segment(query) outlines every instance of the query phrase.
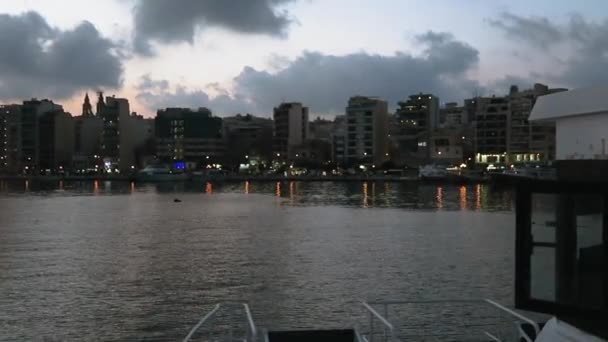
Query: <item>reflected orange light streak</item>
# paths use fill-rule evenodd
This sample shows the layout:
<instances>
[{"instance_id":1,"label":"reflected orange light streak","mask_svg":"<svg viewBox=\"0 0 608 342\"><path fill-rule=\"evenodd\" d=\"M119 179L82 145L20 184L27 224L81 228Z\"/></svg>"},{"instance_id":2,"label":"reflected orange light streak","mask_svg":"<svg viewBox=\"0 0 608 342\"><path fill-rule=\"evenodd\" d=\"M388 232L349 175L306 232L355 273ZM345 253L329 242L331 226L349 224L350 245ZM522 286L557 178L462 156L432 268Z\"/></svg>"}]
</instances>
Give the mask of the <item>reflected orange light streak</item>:
<instances>
[{"instance_id":1,"label":"reflected orange light streak","mask_svg":"<svg viewBox=\"0 0 608 342\"><path fill-rule=\"evenodd\" d=\"M249 181L245 181L245 191L244 189L245 194L249 194L250 190L250 185Z\"/></svg>"},{"instance_id":2,"label":"reflected orange light streak","mask_svg":"<svg viewBox=\"0 0 608 342\"><path fill-rule=\"evenodd\" d=\"M442 209L443 207L443 188L441 187L437 187L437 192L436 197L437 207L438 209Z\"/></svg>"},{"instance_id":3,"label":"reflected orange light streak","mask_svg":"<svg viewBox=\"0 0 608 342\"><path fill-rule=\"evenodd\" d=\"M282 183L278 182L276 184L276 196L279 197L281 196L281 184Z\"/></svg>"},{"instance_id":4,"label":"reflected orange light streak","mask_svg":"<svg viewBox=\"0 0 608 342\"><path fill-rule=\"evenodd\" d=\"M476 210L480 210L481 208L481 185L479 184L476 185L475 196L475 208Z\"/></svg>"},{"instance_id":5,"label":"reflected orange light streak","mask_svg":"<svg viewBox=\"0 0 608 342\"><path fill-rule=\"evenodd\" d=\"M213 192L213 187L211 183L207 182L206 185L205 192L208 194L212 194Z\"/></svg>"},{"instance_id":6,"label":"reflected orange light streak","mask_svg":"<svg viewBox=\"0 0 608 342\"><path fill-rule=\"evenodd\" d=\"M459 193L460 199L460 209L462 210L466 210L467 208L467 190L466 186L461 186L460 189Z\"/></svg>"},{"instance_id":7,"label":"reflected orange light streak","mask_svg":"<svg viewBox=\"0 0 608 342\"><path fill-rule=\"evenodd\" d=\"M93 184L94 186L94 193L99 193L99 181L97 180L95 180Z\"/></svg>"},{"instance_id":8,"label":"reflected orange light streak","mask_svg":"<svg viewBox=\"0 0 608 342\"><path fill-rule=\"evenodd\" d=\"M25 191L29 191L29 180L25 180Z\"/></svg>"}]
</instances>

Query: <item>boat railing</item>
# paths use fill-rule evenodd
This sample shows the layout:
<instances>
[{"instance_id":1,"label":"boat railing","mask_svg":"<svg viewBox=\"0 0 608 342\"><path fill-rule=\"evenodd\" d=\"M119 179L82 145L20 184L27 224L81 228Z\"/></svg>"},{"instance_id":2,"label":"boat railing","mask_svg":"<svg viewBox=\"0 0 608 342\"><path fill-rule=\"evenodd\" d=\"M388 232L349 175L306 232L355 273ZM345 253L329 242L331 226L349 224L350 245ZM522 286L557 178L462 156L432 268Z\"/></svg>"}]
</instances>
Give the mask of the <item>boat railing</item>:
<instances>
[{"instance_id":1,"label":"boat railing","mask_svg":"<svg viewBox=\"0 0 608 342\"><path fill-rule=\"evenodd\" d=\"M536 336L540 329L539 325L533 320L492 300L484 299L458 299L454 300L396 300L370 301L361 303L369 315L369 327L361 333L365 342L420 341L451 341L455 340L466 341L532 341L524 331L523 326L532 327Z\"/></svg>"},{"instance_id":2,"label":"boat railing","mask_svg":"<svg viewBox=\"0 0 608 342\"><path fill-rule=\"evenodd\" d=\"M237 341L242 342L255 342L258 338L258 330L254 322L249 305L245 303L224 303L216 305L199 320L192 328L182 342L207 341L218 341L233 342ZM235 326L234 322L242 322ZM235 316L240 316L240 319L235 319Z\"/></svg>"},{"instance_id":3,"label":"boat railing","mask_svg":"<svg viewBox=\"0 0 608 342\"><path fill-rule=\"evenodd\" d=\"M370 304L366 302L362 302L363 306L369 314L369 329L366 334L365 332L361 333L359 339L365 342L372 342L380 340L385 342L392 341L396 341L394 334L394 326L390 323L386 317L388 316L388 305L383 306L384 308L384 316L376 311ZM380 329L376 329L375 323L377 320L380 324Z\"/></svg>"}]
</instances>

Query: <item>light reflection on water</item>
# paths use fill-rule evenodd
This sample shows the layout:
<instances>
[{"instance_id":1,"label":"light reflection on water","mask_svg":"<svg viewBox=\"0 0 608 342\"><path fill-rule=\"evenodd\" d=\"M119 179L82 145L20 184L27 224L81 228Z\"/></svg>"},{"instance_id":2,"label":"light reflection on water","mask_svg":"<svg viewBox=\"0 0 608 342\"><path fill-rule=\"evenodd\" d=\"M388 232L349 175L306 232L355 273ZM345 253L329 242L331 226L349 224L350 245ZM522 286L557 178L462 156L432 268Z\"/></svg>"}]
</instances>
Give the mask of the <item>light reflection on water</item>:
<instances>
[{"instance_id":1,"label":"light reflection on water","mask_svg":"<svg viewBox=\"0 0 608 342\"><path fill-rule=\"evenodd\" d=\"M212 303L228 300L248 300L259 325L282 328L335 327L350 326L352 313L359 313L358 299L487 297L510 303L513 272L513 235L512 192L483 185L438 185L414 183L352 182L266 182L150 184L64 181L60 191L58 182L0 182L0 340L39 340L45 337L61 340L178 340Z\"/></svg>"},{"instance_id":2,"label":"light reflection on water","mask_svg":"<svg viewBox=\"0 0 608 342\"><path fill-rule=\"evenodd\" d=\"M140 184L133 182L112 182L108 181L78 182L61 181L57 183L34 182L27 181L0 181L0 194L13 195L28 193L32 195L64 196L83 195L110 195L136 193L183 193L203 192L211 195L221 193L272 194L281 199L290 199L281 204L299 206L330 204L329 205L390 208L431 209L460 210L511 211L513 207L513 193L508 189L495 189L488 185L479 184L467 185L442 185L413 182L394 183L386 182L299 182L295 181L283 182L257 182L203 183L202 188L193 183L174 183Z\"/></svg>"}]
</instances>

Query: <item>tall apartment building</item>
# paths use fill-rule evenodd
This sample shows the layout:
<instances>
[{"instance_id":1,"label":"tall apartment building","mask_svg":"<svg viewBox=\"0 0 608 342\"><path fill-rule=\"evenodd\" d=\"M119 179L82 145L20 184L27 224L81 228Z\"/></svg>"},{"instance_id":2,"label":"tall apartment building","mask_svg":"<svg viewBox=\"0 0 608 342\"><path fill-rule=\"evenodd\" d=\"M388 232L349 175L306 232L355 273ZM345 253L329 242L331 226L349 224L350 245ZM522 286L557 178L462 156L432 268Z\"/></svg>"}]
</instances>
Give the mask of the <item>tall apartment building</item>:
<instances>
[{"instance_id":1,"label":"tall apartment building","mask_svg":"<svg viewBox=\"0 0 608 342\"><path fill-rule=\"evenodd\" d=\"M209 164L222 162L225 154L225 146L223 136L223 126L221 118L213 117L211 111L206 108L200 108L195 111L188 108L168 108L163 110L159 110L155 119L155 131L157 147L157 155L160 160L167 163L171 163L174 169L190 169L201 168Z\"/></svg>"},{"instance_id":2,"label":"tall apartment building","mask_svg":"<svg viewBox=\"0 0 608 342\"><path fill-rule=\"evenodd\" d=\"M508 97L478 97L470 102L476 104L476 123L475 127L476 135L475 145L476 157L476 163L486 164L501 163L507 162L508 135L508 123L510 119L510 102Z\"/></svg>"},{"instance_id":3,"label":"tall apartment building","mask_svg":"<svg viewBox=\"0 0 608 342\"><path fill-rule=\"evenodd\" d=\"M49 100L41 100L33 99L24 102L20 105L15 105L0 106L0 172L32 174L54 173L71 168L73 151L74 125L72 116L68 113L64 112L62 106L56 104Z\"/></svg>"},{"instance_id":4,"label":"tall apartment building","mask_svg":"<svg viewBox=\"0 0 608 342\"><path fill-rule=\"evenodd\" d=\"M228 161L234 165L238 165L247 161L256 160L270 161L272 159L273 147L273 132L274 124L272 119L257 117L250 114L244 115L239 115L223 118L224 129L227 146L226 156Z\"/></svg>"},{"instance_id":5,"label":"tall apartment building","mask_svg":"<svg viewBox=\"0 0 608 342\"><path fill-rule=\"evenodd\" d=\"M21 129L20 124L22 105L0 105L0 173L15 173L19 171L20 165L20 133Z\"/></svg>"},{"instance_id":6,"label":"tall apartment building","mask_svg":"<svg viewBox=\"0 0 608 342\"><path fill-rule=\"evenodd\" d=\"M309 138L309 109L300 103L295 102L291 103L283 103L274 108L273 114L274 122L274 154L280 159L288 158L291 159L295 158L295 147L303 144L305 140Z\"/></svg>"},{"instance_id":7,"label":"tall apartment building","mask_svg":"<svg viewBox=\"0 0 608 342\"><path fill-rule=\"evenodd\" d=\"M75 133L74 140L74 151L73 164L75 169L80 170L85 170L87 169L94 170L95 166L98 166L99 159L95 157L101 155L101 138L104 126L104 120L93 113L88 94L86 94L83 103L81 115L74 117L74 129Z\"/></svg>"},{"instance_id":8,"label":"tall apartment building","mask_svg":"<svg viewBox=\"0 0 608 342\"><path fill-rule=\"evenodd\" d=\"M17 171L30 174L38 174L43 170L39 167L40 157L41 137L45 137L43 132L40 131L40 120L43 115L47 113L63 113L63 107L48 100L39 100L33 99L28 101L24 101L21 107L21 113L19 123L19 143L17 149ZM73 132L65 132L63 134L68 135L73 134Z\"/></svg>"},{"instance_id":9,"label":"tall apartment building","mask_svg":"<svg viewBox=\"0 0 608 342\"><path fill-rule=\"evenodd\" d=\"M103 121L103 128L101 136L101 153L106 171L114 172L115 170L126 171L133 169L136 163L135 152L138 144L137 127L136 129L137 120L141 118L136 115L131 115L128 100L123 98L117 98L113 96L106 97L104 102L103 93L100 93L97 105L97 114Z\"/></svg>"},{"instance_id":10,"label":"tall apartment building","mask_svg":"<svg viewBox=\"0 0 608 342\"><path fill-rule=\"evenodd\" d=\"M43 113L39 119L37 164L41 172L46 173L57 173L62 172L71 168L74 152L74 121L71 115L61 110Z\"/></svg>"},{"instance_id":11,"label":"tall apartment building","mask_svg":"<svg viewBox=\"0 0 608 342\"><path fill-rule=\"evenodd\" d=\"M341 166L345 165L347 161L346 156L346 115L337 115L334 120L334 126L330 132L331 152L331 160L335 163Z\"/></svg>"},{"instance_id":12,"label":"tall apartment building","mask_svg":"<svg viewBox=\"0 0 608 342\"><path fill-rule=\"evenodd\" d=\"M511 87L509 95L511 114L508 127L508 142L507 153L509 163L528 162L541 162L555 160L555 125L551 122L537 122L531 123L528 120L537 98L541 96L566 90L561 88L551 89L547 86L542 84L535 84L532 89L521 91L515 86Z\"/></svg>"},{"instance_id":13,"label":"tall apartment building","mask_svg":"<svg viewBox=\"0 0 608 342\"><path fill-rule=\"evenodd\" d=\"M430 141L433 130L439 127L440 122L439 113L439 98L431 94L422 94L411 95L407 101L399 102L399 107L395 114L394 123L395 127L391 130L391 139L395 145L395 153L397 154L394 159L403 164L414 166L425 164L429 162L431 157L430 148Z\"/></svg>"},{"instance_id":14,"label":"tall apartment building","mask_svg":"<svg viewBox=\"0 0 608 342\"><path fill-rule=\"evenodd\" d=\"M480 97L468 100L470 104L475 104L476 118L475 124L476 136L475 146L477 163L485 164L500 163L533 163L549 161L555 159L555 126L549 122L540 122L530 123L528 119L538 96L564 91L563 88L551 89L541 84L535 84L533 89L521 91L515 86L511 87L509 95L501 97Z\"/></svg>"},{"instance_id":15,"label":"tall apartment building","mask_svg":"<svg viewBox=\"0 0 608 342\"><path fill-rule=\"evenodd\" d=\"M466 125L468 122L468 116L466 110L464 106L459 106L458 103L450 102L451 103L446 103L444 107L440 109L440 126L445 127L460 127Z\"/></svg>"},{"instance_id":16,"label":"tall apartment building","mask_svg":"<svg viewBox=\"0 0 608 342\"><path fill-rule=\"evenodd\" d=\"M374 97L356 96L350 98L346 110L346 157L347 163L354 163L381 164L388 159L388 107L387 102Z\"/></svg>"}]
</instances>

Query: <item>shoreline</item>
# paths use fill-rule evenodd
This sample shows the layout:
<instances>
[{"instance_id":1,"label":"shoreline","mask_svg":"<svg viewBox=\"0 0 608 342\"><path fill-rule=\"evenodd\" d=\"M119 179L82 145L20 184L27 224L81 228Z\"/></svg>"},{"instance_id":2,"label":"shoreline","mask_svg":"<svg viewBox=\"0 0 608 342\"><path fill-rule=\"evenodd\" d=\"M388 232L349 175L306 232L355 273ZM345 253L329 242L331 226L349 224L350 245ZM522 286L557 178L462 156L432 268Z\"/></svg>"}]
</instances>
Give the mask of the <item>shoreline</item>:
<instances>
[{"instance_id":1,"label":"shoreline","mask_svg":"<svg viewBox=\"0 0 608 342\"><path fill-rule=\"evenodd\" d=\"M451 177L427 179L414 176L294 176L290 177L280 176L260 176L240 175L207 177L201 176L194 176L187 179L138 179L135 175L85 176L20 176L0 175L0 181L28 181L51 182L65 181L86 182L105 181L147 183L181 183L230 182L290 182L294 181L299 182L367 182L371 181L376 182L408 182L431 183L458 184L477 184L481 183L504 184L522 180L521 177L514 177L510 179ZM526 179L534 181L538 179Z\"/></svg>"}]
</instances>

